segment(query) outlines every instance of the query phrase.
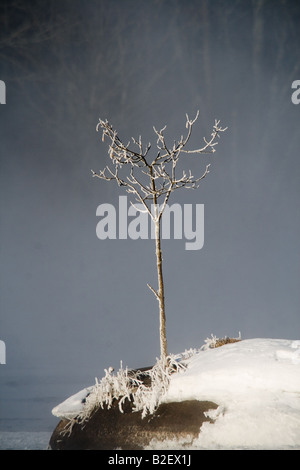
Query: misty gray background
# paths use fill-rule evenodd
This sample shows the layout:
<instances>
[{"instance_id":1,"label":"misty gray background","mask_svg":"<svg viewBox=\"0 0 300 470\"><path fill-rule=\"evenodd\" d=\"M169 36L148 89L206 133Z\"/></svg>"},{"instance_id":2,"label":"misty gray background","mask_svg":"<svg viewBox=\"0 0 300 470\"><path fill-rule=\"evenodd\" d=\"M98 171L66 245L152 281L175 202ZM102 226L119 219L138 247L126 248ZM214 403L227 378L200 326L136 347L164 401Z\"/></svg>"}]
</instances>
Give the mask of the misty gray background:
<instances>
[{"instance_id":1,"label":"misty gray background","mask_svg":"<svg viewBox=\"0 0 300 470\"><path fill-rule=\"evenodd\" d=\"M207 163L211 163L211 172L197 191L176 191L169 202L205 204L205 241L202 251L185 251L184 240L163 241L168 350L173 353L200 347L210 335L231 336L299 339L299 235L300 106L291 102L292 82L300 78L299 37L300 6L298 1L264 0L97 0L30 1L2 0L0 8L0 79L6 82L6 105L0 105L1 174L1 285L0 339L6 342L6 365L0 365L0 430L52 430L59 420L51 415L51 408L104 375L103 369L109 366L141 367L153 364L159 355L158 306L146 283L156 284L154 240L101 240L96 237L96 207L103 202L117 204L120 190L116 185L92 178L90 169L101 170L108 162L107 147L95 129L99 118L108 119L124 140L142 135L144 142L155 142L152 126L159 128L167 124L166 136L171 143L185 131L185 112L192 116L200 109L200 116L195 126L191 146L197 147L211 132L215 117L227 128L213 156L188 157L186 165L196 174L202 174Z\"/></svg>"}]
</instances>

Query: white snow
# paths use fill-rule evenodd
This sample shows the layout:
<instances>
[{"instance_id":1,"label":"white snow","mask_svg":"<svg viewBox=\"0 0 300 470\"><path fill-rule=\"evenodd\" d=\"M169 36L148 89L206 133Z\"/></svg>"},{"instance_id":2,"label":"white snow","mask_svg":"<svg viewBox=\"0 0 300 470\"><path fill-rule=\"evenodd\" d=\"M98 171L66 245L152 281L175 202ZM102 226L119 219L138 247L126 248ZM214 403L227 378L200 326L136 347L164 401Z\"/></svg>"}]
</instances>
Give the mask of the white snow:
<instances>
[{"instance_id":1,"label":"white snow","mask_svg":"<svg viewBox=\"0 0 300 470\"><path fill-rule=\"evenodd\" d=\"M300 340L266 339L249 339L212 349L197 350L184 362L188 367L171 376L168 390L162 398L161 402L181 401L194 399L212 401L220 406L208 413L214 419L214 423L207 422L202 425L198 438L191 443L168 441L151 443L149 449L273 449L300 449ZM56 417L74 417L83 407L82 399L87 395L88 388L74 395L58 406L52 412Z\"/></svg>"},{"instance_id":2,"label":"white snow","mask_svg":"<svg viewBox=\"0 0 300 470\"><path fill-rule=\"evenodd\" d=\"M80 414L84 407L84 400L93 388L94 387L87 387L68 398L63 402L52 409L52 414L57 417L61 419L67 419L71 420Z\"/></svg>"},{"instance_id":3,"label":"white snow","mask_svg":"<svg viewBox=\"0 0 300 470\"><path fill-rule=\"evenodd\" d=\"M300 341L268 339L252 339L222 346L218 348L201 351L188 360L188 369L172 377L168 391L163 401L179 401L191 399L214 401L220 407L211 413L211 417L218 417L213 424L203 423L198 439L192 443L195 449L300 449Z\"/></svg>"}]
</instances>

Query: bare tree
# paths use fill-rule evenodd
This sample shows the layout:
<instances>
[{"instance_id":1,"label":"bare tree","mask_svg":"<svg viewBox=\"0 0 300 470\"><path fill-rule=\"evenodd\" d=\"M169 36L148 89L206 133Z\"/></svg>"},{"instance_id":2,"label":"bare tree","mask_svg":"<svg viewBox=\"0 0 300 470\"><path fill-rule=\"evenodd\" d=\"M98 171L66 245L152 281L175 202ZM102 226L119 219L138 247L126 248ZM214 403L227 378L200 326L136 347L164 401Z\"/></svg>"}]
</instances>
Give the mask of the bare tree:
<instances>
[{"instance_id":1,"label":"bare tree","mask_svg":"<svg viewBox=\"0 0 300 470\"><path fill-rule=\"evenodd\" d=\"M96 131L102 130L102 142L108 137L109 143L108 151L111 161L111 166L107 166L98 172L92 171L93 176L108 181L115 180L119 186L124 186L127 192L133 195L134 201L129 201L137 210L149 214L155 226L156 261L158 281L158 288L154 289L151 285L147 284L159 302L160 326L160 351L162 360L167 357L166 321L163 272L162 267L161 234L161 225L162 215L172 192L180 188L196 188L201 180L207 176L210 165L206 165L205 172L199 177L194 177L190 171L183 171L178 175L177 165L180 157L184 154L195 154L214 153L220 133L226 130L219 125L220 121L215 121L212 132L209 139L204 138L204 146L190 151L186 148L191 136L193 126L199 115L199 110L195 118L191 120L186 114L186 135L175 141L171 148L167 145L164 133L166 126L160 130L154 129L157 139L156 146L158 150L153 158L149 158L150 143L144 148L140 136L138 140L132 138L132 142L124 143L118 136L117 132L112 127L107 120L103 121L100 118ZM134 205L139 202L139 208Z\"/></svg>"}]
</instances>

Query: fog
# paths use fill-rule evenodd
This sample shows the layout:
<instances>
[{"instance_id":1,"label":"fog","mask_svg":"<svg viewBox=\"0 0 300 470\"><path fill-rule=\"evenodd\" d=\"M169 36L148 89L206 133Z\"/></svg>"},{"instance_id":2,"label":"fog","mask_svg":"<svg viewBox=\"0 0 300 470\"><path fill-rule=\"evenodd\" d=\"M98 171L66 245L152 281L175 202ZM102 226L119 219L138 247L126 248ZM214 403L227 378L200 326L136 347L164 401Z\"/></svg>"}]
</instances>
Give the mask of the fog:
<instances>
[{"instance_id":1,"label":"fog","mask_svg":"<svg viewBox=\"0 0 300 470\"><path fill-rule=\"evenodd\" d=\"M97 0L30 1L1 1L0 78L6 85L6 104L0 104L1 178L0 234L1 238L0 287L1 291L0 336L6 347L6 364L0 365L0 430L52 430L58 421L50 413L56 404L102 377L104 368L126 366L133 368L151 365L159 355L159 318L157 301L146 285L156 283L155 249L154 240L101 240L96 236L97 208L102 203L118 204L119 196L127 194L114 183L92 178L91 169L102 170L109 161L107 144L95 130L99 119L108 119L125 142L141 134L144 143L157 143L153 128L167 127L165 133L171 143L185 132L186 112L191 117L201 111L190 143L196 149L211 132L215 118L228 130L220 136L214 155L187 156L187 168L198 176L210 162L210 173L197 190L175 191L169 203L204 204L204 246L199 250L185 250L185 240L162 240L166 305L168 350L172 353L200 347L210 335L231 336L299 339L299 270L299 190L300 106L292 102L292 82L300 79L299 38L300 5L297 1L263 0L246 1L232 0Z\"/></svg>"}]
</instances>

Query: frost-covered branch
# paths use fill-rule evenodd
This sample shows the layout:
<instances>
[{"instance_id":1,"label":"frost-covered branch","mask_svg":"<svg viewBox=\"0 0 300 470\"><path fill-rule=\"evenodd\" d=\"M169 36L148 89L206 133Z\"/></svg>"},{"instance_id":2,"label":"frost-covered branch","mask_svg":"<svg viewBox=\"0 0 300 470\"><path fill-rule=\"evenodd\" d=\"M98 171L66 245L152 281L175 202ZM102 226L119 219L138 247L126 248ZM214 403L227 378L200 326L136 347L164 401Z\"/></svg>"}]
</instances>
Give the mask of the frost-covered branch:
<instances>
[{"instance_id":1,"label":"frost-covered branch","mask_svg":"<svg viewBox=\"0 0 300 470\"><path fill-rule=\"evenodd\" d=\"M215 120L210 138L204 138L205 145L196 149L186 149L191 136L193 127L199 116L199 110L193 120L186 114L186 126L187 132L185 137L183 136L170 147L167 145L165 135L166 126L159 130L154 127L154 131L157 136L156 145L159 151L155 158L151 161L148 157L151 146L149 142L144 151L141 136L138 140L131 138L136 150L130 146L130 142L124 144L108 121L100 120L96 127L97 131L102 130L102 141L108 139L109 143L108 152L113 169L108 165L97 173L92 169L92 176L108 181L115 180L119 186L123 186L127 192L134 195L136 202L141 202L150 214L150 207L154 202L155 197L165 207L171 193L180 188L193 189L198 187L198 183L208 175L210 164L206 165L205 171L200 176L194 177L190 171L184 171L178 176L177 171L177 164L181 153L189 154L214 153L220 133L227 129L220 126L220 120ZM137 168L140 173L139 177L136 173ZM148 183L143 181L148 179Z\"/></svg>"}]
</instances>

